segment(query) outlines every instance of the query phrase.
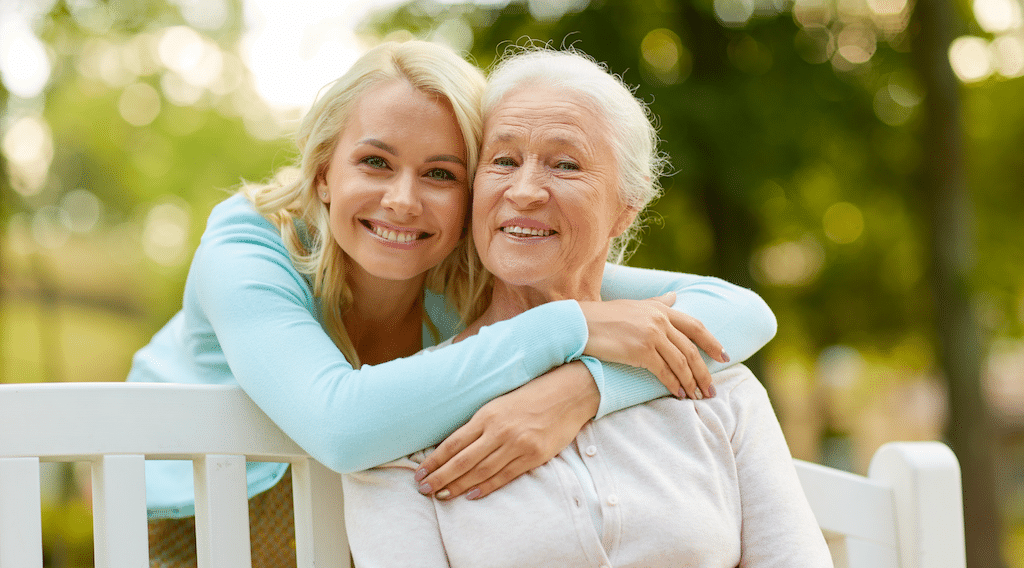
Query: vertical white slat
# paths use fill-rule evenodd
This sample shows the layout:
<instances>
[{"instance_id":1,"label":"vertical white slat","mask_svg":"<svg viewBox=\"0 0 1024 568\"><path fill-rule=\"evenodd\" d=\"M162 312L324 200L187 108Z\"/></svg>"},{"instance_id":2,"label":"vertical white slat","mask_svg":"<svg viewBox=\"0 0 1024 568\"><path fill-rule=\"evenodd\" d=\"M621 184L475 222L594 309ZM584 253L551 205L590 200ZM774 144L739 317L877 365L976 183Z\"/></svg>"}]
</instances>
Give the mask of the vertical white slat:
<instances>
[{"instance_id":1,"label":"vertical white slat","mask_svg":"<svg viewBox=\"0 0 1024 568\"><path fill-rule=\"evenodd\" d=\"M957 458L949 447L939 442L893 442L884 445L876 451L869 467L869 477L893 486L896 508L902 568L964 568L966 564L961 479L961 474Z\"/></svg>"},{"instance_id":2,"label":"vertical white slat","mask_svg":"<svg viewBox=\"0 0 1024 568\"><path fill-rule=\"evenodd\" d=\"M298 568L350 568L350 557L344 525L344 509L340 474L332 471L313 459L292 462L293 502L295 512L296 554Z\"/></svg>"},{"instance_id":3,"label":"vertical white slat","mask_svg":"<svg viewBox=\"0 0 1024 568\"><path fill-rule=\"evenodd\" d=\"M92 463L93 531L96 568L147 568L149 564L145 480L145 459L143 455L105 455Z\"/></svg>"},{"instance_id":4,"label":"vertical white slat","mask_svg":"<svg viewBox=\"0 0 1024 568\"><path fill-rule=\"evenodd\" d=\"M197 558L199 568L251 568L251 553L249 533L245 457L236 455L208 455L197 457L194 461L195 507Z\"/></svg>"},{"instance_id":5,"label":"vertical white slat","mask_svg":"<svg viewBox=\"0 0 1024 568\"><path fill-rule=\"evenodd\" d=\"M0 458L0 568L42 568L41 502L38 458L29 457L25 458Z\"/></svg>"}]
</instances>

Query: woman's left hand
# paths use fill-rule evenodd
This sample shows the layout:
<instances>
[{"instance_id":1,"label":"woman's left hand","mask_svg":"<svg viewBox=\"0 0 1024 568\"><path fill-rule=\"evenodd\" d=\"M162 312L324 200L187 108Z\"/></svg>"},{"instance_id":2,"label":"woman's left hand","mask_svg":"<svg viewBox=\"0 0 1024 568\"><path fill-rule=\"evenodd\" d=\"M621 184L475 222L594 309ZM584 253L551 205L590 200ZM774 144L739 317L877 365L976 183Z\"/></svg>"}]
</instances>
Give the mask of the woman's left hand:
<instances>
[{"instance_id":1,"label":"woman's left hand","mask_svg":"<svg viewBox=\"0 0 1024 568\"><path fill-rule=\"evenodd\" d=\"M422 493L431 494L440 499L450 499L465 493L470 500L485 496L526 472L547 462L570 444L585 423L595 416L600 402L600 395L592 377L583 362L575 361L556 368L513 391L493 400L481 408L469 422L454 432L425 459L416 475Z\"/></svg>"}]
</instances>

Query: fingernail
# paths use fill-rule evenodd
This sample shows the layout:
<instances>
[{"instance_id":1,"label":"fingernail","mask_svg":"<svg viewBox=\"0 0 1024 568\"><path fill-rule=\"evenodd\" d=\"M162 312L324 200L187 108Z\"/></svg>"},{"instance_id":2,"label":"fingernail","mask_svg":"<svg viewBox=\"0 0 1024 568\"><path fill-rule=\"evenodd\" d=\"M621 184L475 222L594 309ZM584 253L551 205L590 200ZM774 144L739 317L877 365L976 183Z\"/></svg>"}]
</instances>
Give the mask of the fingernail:
<instances>
[{"instance_id":1,"label":"fingernail","mask_svg":"<svg viewBox=\"0 0 1024 568\"><path fill-rule=\"evenodd\" d=\"M723 362L730 362L730 358L727 352L723 349L721 353L721 355Z\"/></svg>"},{"instance_id":2,"label":"fingernail","mask_svg":"<svg viewBox=\"0 0 1024 568\"><path fill-rule=\"evenodd\" d=\"M481 492L478 488L474 488L467 493L466 498L470 500L472 500L476 499L480 497Z\"/></svg>"},{"instance_id":3,"label":"fingernail","mask_svg":"<svg viewBox=\"0 0 1024 568\"><path fill-rule=\"evenodd\" d=\"M703 398L703 394L702 392L699 388L694 390L694 398L698 400L702 400Z\"/></svg>"},{"instance_id":4,"label":"fingernail","mask_svg":"<svg viewBox=\"0 0 1024 568\"><path fill-rule=\"evenodd\" d=\"M419 468L415 473L415 479L416 481L420 481L426 476L428 472L425 468Z\"/></svg>"},{"instance_id":5,"label":"fingernail","mask_svg":"<svg viewBox=\"0 0 1024 568\"><path fill-rule=\"evenodd\" d=\"M678 398L683 399L687 398L686 392L685 392L683 388L679 388L678 392L676 393Z\"/></svg>"},{"instance_id":6,"label":"fingernail","mask_svg":"<svg viewBox=\"0 0 1024 568\"><path fill-rule=\"evenodd\" d=\"M428 483L424 483L419 486L419 490L422 494L426 495L431 493L432 492L432 488L430 484Z\"/></svg>"},{"instance_id":7,"label":"fingernail","mask_svg":"<svg viewBox=\"0 0 1024 568\"><path fill-rule=\"evenodd\" d=\"M447 499L451 496L451 492L447 489L442 489L435 494L435 497L439 499Z\"/></svg>"},{"instance_id":8,"label":"fingernail","mask_svg":"<svg viewBox=\"0 0 1024 568\"><path fill-rule=\"evenodd\" d=\"M708 388L710 397L714 397L718 394L713 384L712 383Z\"/></svg>"}]
</instances>

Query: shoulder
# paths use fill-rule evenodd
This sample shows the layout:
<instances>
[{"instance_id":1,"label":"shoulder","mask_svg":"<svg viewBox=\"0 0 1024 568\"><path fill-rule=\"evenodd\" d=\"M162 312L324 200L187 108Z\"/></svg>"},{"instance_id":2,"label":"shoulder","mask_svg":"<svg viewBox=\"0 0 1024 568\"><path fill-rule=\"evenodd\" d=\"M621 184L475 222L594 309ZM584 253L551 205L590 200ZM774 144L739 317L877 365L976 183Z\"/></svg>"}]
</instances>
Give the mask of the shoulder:
<instances>
[{"instance_id":1,"label":"shoulder","mask_svg":"<svg viewBox=\"0 0 1024 568\"><path fill-rule=\"evenodd\" d=\"M240 193L236 193L219 203L212 209L207 221L207 226L204 235L218 234L224 231L255 230L264 231L268 230L278 235L276 228L265 218L257 212L250 201Z\"/></svg>"},{"instance_id":2,"label":"shoulder","mask_svg":"<svg viewBox=\"0 0 1024 568\"><path fill-rule=\"evenodd\" d=\"M745 364L739 363L712 374L712 379L718 394L724 394L730 397L740 397L745 398L762 395L767 396L767 392L759 380Z\"/></svg>"}]
</instances>

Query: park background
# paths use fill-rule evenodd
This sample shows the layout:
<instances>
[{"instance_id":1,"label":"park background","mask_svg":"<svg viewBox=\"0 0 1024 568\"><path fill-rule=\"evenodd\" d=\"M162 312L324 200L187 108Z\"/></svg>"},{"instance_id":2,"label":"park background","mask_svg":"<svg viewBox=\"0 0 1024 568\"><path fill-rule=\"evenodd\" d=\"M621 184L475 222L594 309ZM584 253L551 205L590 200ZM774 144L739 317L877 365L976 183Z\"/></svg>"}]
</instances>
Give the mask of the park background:
<instances>
[{"instance_id":1,"label":"park background","mask_svg":"<svg viewBox=\"0 0 1024 568\"><path fill-rule=\"evenodd\" d=\"M876 447L889 440L940 439L954 447L963 469L969 567L1024 568L1024 92L1024 10L1020 0L554 0L467 2L290 2L271 0L3 0L0 4L0 308L0 382L123 381L133 353L177 310L189 261L211 208L242 181L269 179L296 155L288 136L322 85L341 74L363 49L384 40L420 37L447 43L484 68L506 47L531 38L577 48L608 64L651 106L673 168L631 264L720 276L760 292L779 317L779 335L749 363L768 388L795 456L863 474ZM49 468L44 519L48 567L92 565L87 489L72 466Z\"/></svg>"}]
</instances>

